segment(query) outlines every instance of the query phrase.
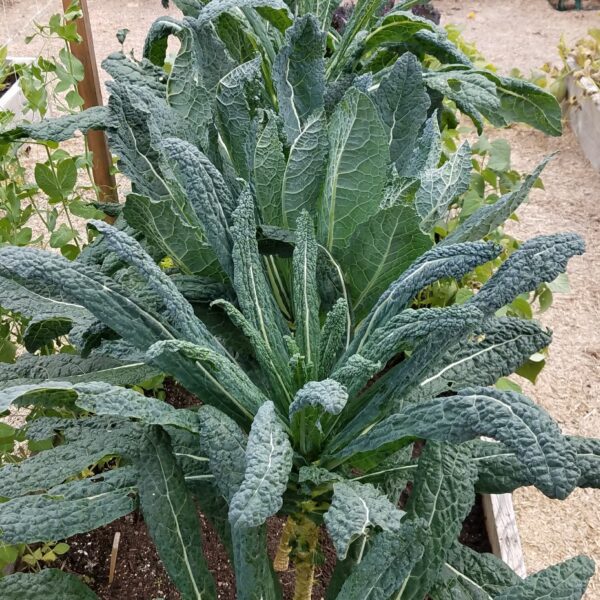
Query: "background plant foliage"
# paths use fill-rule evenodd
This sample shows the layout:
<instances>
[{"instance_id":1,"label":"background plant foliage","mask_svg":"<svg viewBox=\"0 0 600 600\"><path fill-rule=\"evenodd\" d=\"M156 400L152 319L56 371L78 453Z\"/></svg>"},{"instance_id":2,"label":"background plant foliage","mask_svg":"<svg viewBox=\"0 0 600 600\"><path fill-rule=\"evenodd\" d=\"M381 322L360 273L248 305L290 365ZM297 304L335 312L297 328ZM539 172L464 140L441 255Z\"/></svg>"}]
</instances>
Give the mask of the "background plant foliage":
<instances>
[{"instance_id":1,"label":"background plant foliage","mask_svg":"<svg viewBox=\"0 0 600 600\"><path fill-rule=\"evenodd\" d=\"M58 250L69 259L74 259L92 238L73 221L75 217L87 219L103 215L89 203L96 198L96 189L91 183L91 158L86 148L82 154L73 154L54 142L37 140L29 143L23 154L20 145L4 141L0 146L0 244L47 246ZM63 47L55 58L39 57L29 64L13 64L8 61L8 47L0 48L0 90L4 81L13 83L16 79L27 101L22 110L32 119L46 116L50 107L55 111L74 114L81 109L82 101L77 91L77 84L83 77L83 66L68 50L68 42L78 40L74 21L80 13L76 3L63 15L55 14L47 25L37 25L37 31L30 39L41 37L48 41L61 40ZM18 346L28 345L27 319L16 313L3 310L0 331L0 362L14 362ZM32 145L41 147L47 158L32 165L31 150ZM5 129L12 125L14 114L0 111L0 126ZM58 350L65 343L49 341L41 351L46 353ZM11 309L3 303L5 309Z\"/></svg>"},{"instance_id":2,"label":"background plant foliage","mask_svg":"<svg viewBox=\"0 0 600 600\"><path fill-rule=\"evenodd\" d=\"M73 144L66 148L55 142L35 140L23 147L20 143L0 142L0 245L51 247L69 259L75 259L93 236L76 219L98 218L104 215L89 203L98 197L91 176L91 157L84 143L82 154L75 153ZM0 47L0 93L16 82L25 97L24 114L34 120L47 116L48 112L75 114L81 110L82 102L76 87L83 77L83 66L69 51L68 42L79 40L74 21L80 14L76 1L65 14L53 15L48 24L36 25L36 32L26 42L40 36L47 43L60 41L63 46L55 57L41 56L31 63L15 64L10 61L8 47ZM59 328L49 336L41 336L37 324L0 290L0 363L13 363L22 348L41 355L48 355L56 352L67 353L75 351ZM18 462L32 452L47 448L52 444L27 439L26 433L3 422L0 426L0 464ZM0 570L19 556L34 569L41 561L48 562L61 554L65 544L59 545L57 554L54 543L29 550L25 545L0 547ZM10 111L0 111L0 129L6 129L15 125L15 117ZM53 412L37 409L36 416ZM34 159L42 154L46 158ZM15 442L20 445L15 452Z\"/></svg>"},{"instance_id":3,"label":"background plant foliage","mask_svg":"<svg viewBox=\"0 0 600 600\"><path fill-rule=\"evenodd\" d=\"M577 83L584 77L591 79L596 85L600 85L600 28L590 28L586 37L579 40L570 48L563 36L558 46L558 52L562 62L560 66L546 63L538 70L533 71L530 76L531 81L540 86L549 89L555 96L559 102L565 101L571 103L576 99L568 97L567 80L571 76ZM571 58L572 62L567 61Z\"/></svg>"},{"instance_id":4,"label":"background plant foliage","mask_svg":"<svg viewBox=\"0 0 600 600\"><path fill-rule=\"evenodd\" d=\"M581 240L572 233L536 238L516 249L495 243L499 228L527 197L548 159L521 182L506 180L507 147L481 138L474 152L466 142L444 154L445 97L481 126L485 117L504 123L517 118L557 134L557 101L536 87L475 68L438 27L400 9L379 18L379 3L359 2L342 35L329 27L333 6L288 6L275 0L213 1L205 5L189 0L176 3L188 14L182 21L160 18L151 28L141 62L115 52L103 64L113 78L108 106L6 131L2 139L66 140L77 130L104 129L132 188L114 226L91 220L101 235L74 260L30 248L0 247L2 289L47 339L67 335L76 354L25 355L1 373L0 410L15 405L58 412L30 417L26 435L53 446L1 471L0 529L5 542L28 544L62 539L103 525L140 507L166 568L184 598L215 598L215 586L203 556L195 501L219 533L235 567L238 598L279 598L280 590L266 551L266 521L275 513L289 518L277 565L295 563L297 598L310 598L320 525L327 527L339 560L328 593L330 598L483 598L580 598L594 567L582 556L522 580L491 555L478 555L457 542L460 525L473 504L475 492L504 492L532 484L550 497L563 499L577 486L598 487L598 441L563 435L547 413L519 393L491 387L549 346L550 332L520 315L530 295L562 274L570 257L584 252ZM54 569L16 575L0 580L0 590L9 597L33 589L51 597L95 597L78 579ZM128 387L164 373L172 376L204 402L199 410L178 409ZM113 469L92 477L71 478L105 457L118 457ZM169 35L181 39L181 48L167 73L163 68ZM408 480L414 487L404 512L396 507ZM419 57L434 56L442 66L426 69ZM415 440L427 440L419 458L413 458Z\"/></svg>"}]
</instances>

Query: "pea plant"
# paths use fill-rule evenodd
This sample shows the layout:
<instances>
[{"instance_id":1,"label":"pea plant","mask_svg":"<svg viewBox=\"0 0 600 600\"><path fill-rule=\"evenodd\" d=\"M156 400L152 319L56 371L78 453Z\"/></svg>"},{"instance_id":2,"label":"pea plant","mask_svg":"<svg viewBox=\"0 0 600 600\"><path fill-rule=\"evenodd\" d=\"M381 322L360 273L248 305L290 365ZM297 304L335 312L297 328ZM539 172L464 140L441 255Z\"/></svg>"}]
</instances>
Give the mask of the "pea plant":
<instances>
[{"instance_id":1,"label":"pea plant","mask_svg":"<svg viewBox=\"0 0 600 600\"><path fill-rule=\"evenodd\" d=\"M90 182L91 157L86 148L82 154L73 154L52 141L46 140L29 141L26 146L4 139L0 144L0 244L47 246L58 250L69 259L74 259L91 238L74 219L100 218L103 214L90 204L90 199L96 199L95 187ZM0 48L0 90L3 81L18 82L26 100L23 110L30 117L37 118L46 116L50 107L73 115L81 109L81 99L77 91L77 85L83 77L83 65L68 51L68 42L78 40L74 20L81 14L75 2L64 15L55 14L47 25L37 25L37 31L28 41L40 36L48 42L60 40L64 45L55 59L40 57L29 64L13 64L8 61L8 47ZM59 350L66 343L32 344L26 317L12 311L11 306L5 300L0 316L0 362L14 362L18 348L24 346L30 351L40 350L45 353ZM0 112L0 130L14 127L14 115L8 111ZM41 151L45 158L36 163L33 156L35 148Z\"/></svg>"}]
</instances>

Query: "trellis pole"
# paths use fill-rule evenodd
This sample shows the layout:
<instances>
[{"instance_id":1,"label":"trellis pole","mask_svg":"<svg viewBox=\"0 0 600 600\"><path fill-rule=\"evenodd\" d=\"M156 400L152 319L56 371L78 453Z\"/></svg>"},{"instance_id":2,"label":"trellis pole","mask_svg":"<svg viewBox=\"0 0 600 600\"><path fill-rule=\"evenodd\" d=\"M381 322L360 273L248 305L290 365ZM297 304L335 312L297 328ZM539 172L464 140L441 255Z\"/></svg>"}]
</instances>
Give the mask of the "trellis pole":
<instances>
[{"instance_id":1,"label":"trellis pole","mask_svg":"<svg viewBox=\"0 0 600 600\"><path fill-rule=\"evenodd\" d=\"M70 50L75 57L80 60L84 68L84 78L78 85L78 91L84 102L84 108L102 105L102 96L93 43L93 39L89 15L87 0L79 0L82 16L76 22L78 34L81 38L81 42L69 42ZM86 135L89 149L93 155L92 171L95 185L99 188L102 200L108 202L118 202L118 198L115 179L111 172L112 159L104 132L91 130ZM73 0L62 0L65 12L71 4Z\"/></svg>"}]
</instances>

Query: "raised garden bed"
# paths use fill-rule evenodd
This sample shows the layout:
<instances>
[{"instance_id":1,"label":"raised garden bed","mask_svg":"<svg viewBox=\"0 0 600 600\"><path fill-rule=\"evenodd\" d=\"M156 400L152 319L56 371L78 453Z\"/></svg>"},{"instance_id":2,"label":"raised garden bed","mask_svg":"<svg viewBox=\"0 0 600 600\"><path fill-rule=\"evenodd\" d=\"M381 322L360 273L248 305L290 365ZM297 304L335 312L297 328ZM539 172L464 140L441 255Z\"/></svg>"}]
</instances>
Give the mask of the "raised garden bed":
<instances>
[{"instance_id":1,"label":"raised garden bed","mask_svg":"<svg viewBox=\"0 0 600 600\"><path fill-rule=\"evenodd\" d=\"M136 512L97 530L67 539L70 548L61 568L78 575L94 590L101 600L112 600L125 597L129 600L147 600L151 598L160 598L166 600L179 600L180 595L171 582L160 560L141 516ZM478 496L475 505L464 523L460 538L461 542L479 552L492 552L504 558L509 547L514 564L518 563L512 536L510 541L504 533L514 527L514 516L503 496ZM218 600L235 600L235 577L224 548L219 539L204 517L200 514L204 539L204 550L209 567L218 582ZM322 562L317 571L313 599L319 600L323 597L325 588L332 574L335 563L335 550L323 529L321 533ZM269 524L268 542L270 556L274 558L283 525L282 518L272 518ZM285 600L293 598L294 574L292 570L279 574ZM116 565L113 582L109 582L111 556L116 533L120 534ZM503 518L502 522L494 522L489 506L490 497L494 506L501 505ZM499 547L504 554L495 551L496 540L500 540Z\"/></svg>"},{"instance_id":2,"label":"raised garden bed","mask_svg":"<svg viewBox=\"0 0 600 600\"><path fill-rule=\"evenodd\" d=\"M569 100L566 111L570 126L578 139L584 153L595 169L600 171L600 89L598 85L591 77L578 75L579 67L574 56L571 56L566 60L571 73L567 78L567 87Z\"/></svg>"},{"instance_id":3,"label":"raised garden bed","mask_svg":"<svg viewBox=\"0 0 600 600\"><path fill-rule=\"evenodd\" d=\"M549 0L550 4L556 9L560 11L579 10L597 10L600 6L600 2L597 0Z\"/></svg>"},{"instance_id":4,"label":"raised garden bed","mask_svg":"<svg viewBox=\"0 0 600 600\"><path fill-rule=\"evenodd\" d=\"M15 116L15 122L26 120L32 121L37 119L34 118L34 113L25 109L26 103L25 97L20 87L17 74L14 72L7 77L5 83L6 87L0 90L0 111L11 111ZM27 64L34 59L19 57L9 57L7 60L9 64Z\"/></svg>"},{"instance_id":5,"label":"raised garden bed","mask_svg":"<svg viewBox=\"0 0 600 600\"><path fill-rule=\"evenodd\" d=\"M136 511L105 526L67 539L70 549L59 562L50 565L78 575L103 600L126 598L130 600L146 600L159 597L164 600L179 600L181 596L167 574L156 550L140 512ZM527 576L514 512L511 494L493 495L478 494L473 508L463 523L460 542L478 552L493 553L502 559L521 577ZM236 600L235 575L223 544L203 514L199 510L198 515L201 525L204 543L204 551L209 568L218 584L218 600ZM320 533L320 563L317 567L312 598L317 600L323 599L336 562L335 550L323 526ZM168 378L164 384L167 402L178 409L199 406L198 398ZM269 519L268 532L268 551L273 561L281 537L284 521L280 516ZM295 574L292 569L278 574L285 600L293 599ZM405 505L411 490L410 484L400 498L400 508ZM19 563L10 570L21 569ZM420 443L415 453L420 453Z\"/></svg>"},{"instance_id":6,"label":"raised garden bed","mask_svg":"<svg viewBox=\"0 0 600 600\"><path fill-rule=\"evenodd\" d=\"M485 527L492 552L512 568L519 576L524 578L527 574L512 500L512 494L485 495L482 498L482 506L485 522Z\"/></svg>"}]
</instances>

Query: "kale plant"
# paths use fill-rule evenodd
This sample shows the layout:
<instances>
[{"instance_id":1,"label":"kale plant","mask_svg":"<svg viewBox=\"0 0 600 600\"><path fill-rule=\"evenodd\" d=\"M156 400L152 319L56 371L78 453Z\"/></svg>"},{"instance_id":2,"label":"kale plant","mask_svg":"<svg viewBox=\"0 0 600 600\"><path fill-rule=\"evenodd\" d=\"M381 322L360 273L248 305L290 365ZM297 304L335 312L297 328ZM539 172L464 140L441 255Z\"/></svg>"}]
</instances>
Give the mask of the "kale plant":
<instances>
[{"instance_id":1,"label":"kale plant","mask_svg":"<svg viewBox=\"0 0 600 600\"><path fill-rule=\"evenodd\" d=\"M5 138L67 139L78 129L103 128L133 189L114 225L91 221L100 236L76 261L29 248L0 247L2 298L30 317L44 335L66 330L78 353L49 356L24 355L12 368L1 372L0 412L13 405L34 407L26 432L31 440L53 440L55 446L0 470L0 541L27 544L61 539L105 525L139 507L169 575L185 599L216 599L217 589L204 557L197 505L218 533L234 566L238 599L282 598L265 543L269 519L277 514L287 520L274 565L281 571L295 565L295 598L310 599L322 527L329 533L338 559L327 597L340 599L581 598L594 567L580 556L522 580L497 558L460 545L458 534L478 492L505 492L531 484L551 498L563 499L576 487L598 487L600 441L564 435L545 411L523 395L492 387L550 343L550 333L535 322L496 315L509 303L563 273L570 257L583 253L583 242L573 233L531 239L498 266L502 248L486 238L521 204L546 162L517 189L472 214L442 240L433 231L449 215L470 179L471 159L467 144L442 163L436 107L419 61L407 51L375 77L346 71L347 58L364 48L364 34L344 43L308 13L297 18L278 0L180 2L190 15L181 22L160 18L150 32L143 62L112 54L104 64L113 77L109 106L4 133ZM95 598L76 577L51 569L35 574L17 574L0 580L0 595L10 598L33 592L53 598ZM438 281L467 281L478 268L494 273L465 303L441 308L415 308L414 298ZM199 409L180 409L127 388L159 372L172 376L203 402ZM72 478L105 456L119 456L118 467L85 480ZM162 69L168 35L178 35L183 43L168 77ZM375 6L364 2L354 12L356 32L372 20ZM397 21L413 33L423 22L408 13ZM56 411L56 416L35 418L37 406ZM399 496L410 487L407 505L399 509Z\"/></svg>"},{"instance_id":2,"label":"kale plant","mask_svg":"<svg viewBox=\"0 0 600 600\"><path fill-rule=\"evenodd\" d=\"M527 123L551 135L561 135L561 108L551 94L524 80L499 75L486 69L478 68L470 58L448 39L446 31L437 25L439 17L426 1L402 0L389 9L387 0L363 0L338 7L338 1L291 0L287 3L253 1L235 2L238 11L231 11L231 4L212 2L208 11L200 0L176 0L176 4L187 18L175 25L170 17L158 19L156 32L165 35L171 33L179 36L192 18L196 23L211 19L219 36L230 55L239 62L255 56L257 46L261 53L264 71L268 73L282 41L281 33L286 27L275 13L277 7L297 17L313 13L327 36L327 83L343 86L358 77L366 75L376 80L392 67L402 54L411 52L427 65L426 84L435 108L442 108L442 99L446 98L454 102L459 110L471 117L480 131L486 119L498 127L517 121ZM256 17L253 8L257 9L270 23L265 27ZM418 16L421 11L429 18Z\"/></svg>"},{"instance_id":3,"label":"kale plant","mask_svg":"<svg viewBox=\"0 0 600 600\"><path fill-rule=\"evenodd\" d=\"M134 238L103 222L94 222L108 247L146 281L145 288L129 289L88 265L29 248L0 248L0 267L15 291L51 290L54 301L78 306L122 337L116 347L138 353L141 361L172 375L204 402L199 410L175 409L166 403L109 383L87 382L85 374L54 370L55 380L4 388L0 395L0 406L41 406L85 411L81 418L40 418L30 422L28 435L37 440L60 434L61 444L1 470L0 530L5 543L32 543L66 537L104 525L140 507L163 563L184 598L216 598L215 584L205 563L195 501L218 531L234 565L239 599L282 597L266 551L266 521L275 514L288 518L276 563L280 569L292 560L296 571L296 598L310 598L321 525L327 528L339 560L328 592L331 598L448 598L459 592L465 598L580 598L594 567L581 556L522 580L492 555L478 554L457 542L461 524L473 505L475 492L504 492L532 484L549 497L563 499L577 486L598 487L598 441L565 435L545 411L523 395L489 387L551 341L549 332L532 322L493 314L513 298L562 273L570 256L583 252L580 238L567 233L527 241L464 306L418 310L406 308L419 290L441 277L459 277L496 256L500 249L490 242L468 242L438 246L422 255L392 283L348 336L347 301L342 297L324 315L318 287L318 244L311 216L304 210L297 220L292 256L286 259L292 275L292 322L279 310L257 240L254 197L246 187L232 212L218 205L231 219L231 277L236 300L217 300L252 349L257 367L245 369L207 328L167 276ZM16 574L0 581L3 598L26 592L94 596L69 575L49 570L38 575ZM108 454L121 456L120 467L87 480L71 477ZM404 511L396 506L408 480L414 485ZM412 458L416 440L426 440L419 458Z\"/></svg>"}]
</instances>

